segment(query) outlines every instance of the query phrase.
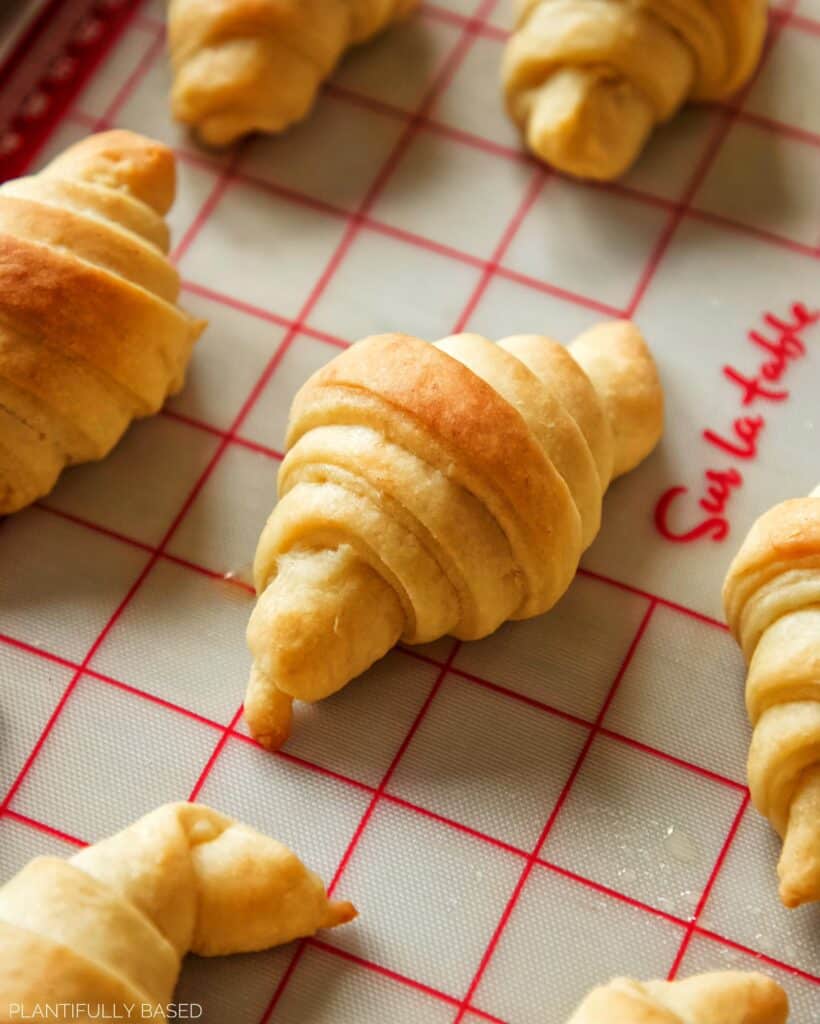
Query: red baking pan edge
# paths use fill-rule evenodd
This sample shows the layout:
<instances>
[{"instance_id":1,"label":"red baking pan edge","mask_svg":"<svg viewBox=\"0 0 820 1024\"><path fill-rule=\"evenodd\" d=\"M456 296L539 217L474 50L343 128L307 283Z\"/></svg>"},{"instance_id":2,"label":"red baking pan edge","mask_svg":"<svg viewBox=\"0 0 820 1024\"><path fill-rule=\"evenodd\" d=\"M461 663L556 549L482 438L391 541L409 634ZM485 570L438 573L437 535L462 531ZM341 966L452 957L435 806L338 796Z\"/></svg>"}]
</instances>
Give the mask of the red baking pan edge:
<instances>
[{"instance_id":1,"label":"red baking pan edge","mask_svg":"<svg viewBox=\"0 0 820 1024\"><path fill-rule=\"evenodd\" d=\"M70 25L68 34L51 54L34 85L24 93L0 135L0 181L18 176L25 171L66 110L113 46L142 0L96 0L82 4L72 0L50 0L32 20L0 68L0 95L12 86L16 75L23 68L34 45L45 39L57 16L76 7L78 16Z\"/></svg>"}]
</instances>

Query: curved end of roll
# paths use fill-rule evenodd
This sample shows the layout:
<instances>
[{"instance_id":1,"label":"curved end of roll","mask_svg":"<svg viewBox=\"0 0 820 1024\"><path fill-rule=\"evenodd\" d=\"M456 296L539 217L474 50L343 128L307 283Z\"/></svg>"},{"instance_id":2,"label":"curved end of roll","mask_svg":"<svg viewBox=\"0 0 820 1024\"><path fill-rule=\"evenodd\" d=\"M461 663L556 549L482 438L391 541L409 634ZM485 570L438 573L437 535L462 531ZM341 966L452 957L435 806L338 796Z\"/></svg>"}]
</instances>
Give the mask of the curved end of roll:
<instances>
[{"instance_id":1,"label":"curved end of roll","mask_svg":"<svg viewBox=\"0 0 820 1024\"><path fill-rule=\"evenodd\" d=\"M5 451L0 444L0 519L20 511L47 494L52 490L65 463L55 455L24 463Z\"/></svg>"},{"instance_id":2,"label":"curved end of roll","mask_svg":"<svg viewBox=\"0 0 820 1024\"><path fill-rule=\"evenodd\" d=\"M789 1013L789 1001L787 993L777 982L765 975L757 973L747 974L746 992L750 1000L748 1020L749 1024L787 1024Z\"/></svg>"},{"instance_id":3,"label":"curved end of roll","mask_svg":"<svg viewBox=\"0 0 820 1024\"><path fill-rule=\"evenodd\" d=\"M270 751L278 751L287 741L291 732L293 698L279 690L271 679L263 675L255 664L251 671L244 706L244 717L254 739L264 748Z\"/></svg>"},{"instance_id":4,"label":"curved end of roll","mask_svg":"<svg viewBox=\"0 0 820 1024\"><path fill-rule=\"evenodd\" d=\"M789 1001L786 992L778 983L768 976L754 972L745 975L745 983L741 981L742 989L749 1001L748 1024L786 1024L789 1013Z\"/></svg>"},{"instance_id":5,"label":"curved end of roll","mask_svg":"<svg viewBox=\"0 0 820 1024\"><path fill-rule=\"evenodd\" d=\"M639 982L619 977L591 992L568 1024L611 1024L615 1021L686 1021L695 1024L711 1024L718 1021L730 1021L746 1024L786 1024L788 1013L788 999L783 989L771 979L757 972L717 971L674 981L657 981Z\"/></svg>"},{"instance_id":6,"label":"curved end of roll","mask_svg":"<svg viewBox=\"0 0 820 1024\"><path fill-rule=\"evenodd\" d=\"M179 75L172 92L171 111L175 120L187 127L201 144L214 149L222 149L233 145L252 133L278 134L299 121L310 111L315 97L315 91L309 93L307 100L300 104L281 108L276 106L269 86L263 80L250 90L236 88L236 95L227 95L218 82L182 71ZM263 110L259 102L259 96L268 96L270 101Z\"/></svg>"},{"instance_id":7,"label":"curved end of roll","mask_svg":"<svg viewBox=\"0 0 820 1024\"><path fill-rule=\"evenodd\" d=\"M600 324L581 335L569 347L569 351L589 377L604 406L611 426L615 447L613 478L626 473L646 458L656 446L663 432L664 410L664 396L656 364L642 334L632 322L624 320Z\"/></svg>"},{"instance_id":8,"label":"curved end of roll","mask_svg":"<svg viewBox=\"0 0 820 1024\"><path fill-rule=\"evenodd\" d=\"M662 1005L683 1019L694 1022L735 1021L745 1024L786 1024L789 1007L787 994L778 983L762 973L726 970L706 973L672 982L648 982L645 989L660 1000Z\"/></svg>"},{"instance_id":9,"label":"curved end of roll","mask_svg":"<svg viewBox=\"0 0 820 1024\"><path fill-rule=\"evenodd\" d=\"M802 774L793 798L781 856L778 864L779 892L782 903L788 908L793 909L807 903L820 901L820 764Z\"/></svg>"},{"instance_id":10,"label":"curved end of roll","mask_svg":"<svg viewBox=\"0 0 820 1024\"><path fill-rule=\"evenodd\" d=\"M320 927L324 929L334 928L349 923L358 917L358 912L355 906L348 901L333 901L328 904L325 916Z\"/></svg>"},{"instance_id":11,"label":"curved end of roll","mask_svg":"<svg viewBox=\"0 0 820 1024\"><path fill-rule=\"evenodd\" d=\"M193 113L184 102L172 102L172 113L175 120L188 128L197 142L206 147L217 150L227 148L238 142L244 137L257 131L278 131L278 128L267 129L264 125L259 123L259 119L251 115L225 114L216 109L212 113L206 109Z\"/></svg>"},{"instance_id":12,"label":"curved end of roll","mask_svg":"<svg viewBox=\"0 0 820 1024\"><path fill-rule=\"evenodd\" d=\"M710 102L729 100L750 80L758 68L765 44L768 26L768 5L766 0L752 0L737 9L737 13L730 18L728 28L730 35L729 50L733 58L726 73L718 82L700 82L693 91L693 99Z\"/></svg>"},{"instance_id":13,"label":"curved end of roll","mask_svg":"<svg viewBox=\"0 0 820 1024\"><path fill-rule=\"evenodd\" d=\"M113 130L88 136L69 148L50 163L41 173L46 176L72 178L127 192L163 216L168 212L174 201L176 184L174 155L170 148L159 142L126 130Z\"/></svg>"},{"instance_id":14,"label":"curved end of roll","mask_svg":"<svg viewBox=\"0 0 820 1024\"><path fill-rule=\"evenodd\" d=\"M541 85L512 100L510 106L514 117L522 126L528 146L538 157L559 170L578 178L609 182L623 175L637 159L647 140L654 124L653 111L644 97L628 81L593 68L566 68L554 73Z\"/></svg>"},{"instance_id":15,"label":"curved end of roll","mask_svg":"<svg viewBox=\"0 0 820 1024\"><path fill-rule=\"evenodd\" d=\"M178 62L171 92L171 111L174 119L190 128L200 142L214 148L224 148L255 132L275 134L302 120L313 107L322 77L319 68L283 46L268 46L264 37L225 38L219 46L207 47L187 56Z\"/></svg>"}]
</instances>

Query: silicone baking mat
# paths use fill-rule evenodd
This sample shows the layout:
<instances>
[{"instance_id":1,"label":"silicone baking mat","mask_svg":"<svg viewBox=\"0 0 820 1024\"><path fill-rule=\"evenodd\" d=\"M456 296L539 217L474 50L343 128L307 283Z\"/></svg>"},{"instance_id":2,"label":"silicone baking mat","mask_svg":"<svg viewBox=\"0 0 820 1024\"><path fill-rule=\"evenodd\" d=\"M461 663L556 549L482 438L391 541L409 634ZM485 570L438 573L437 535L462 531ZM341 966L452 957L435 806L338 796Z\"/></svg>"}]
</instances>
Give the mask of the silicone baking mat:
<instances>
[{"instance_id":1,"label":"silicone baking mat","mask_svg":"<svg viewBox=\"0 0 820 1024\"><path fill-rule=\"evenodd\" d=\"M42 8L5 65L4 101L20 92L1 139L7 172L40 162L92 130L121 125L167 141L179 153L179 195L171 218L186 307L211 322L195 354L187 387L161 415L133 427L110 459L69 472L48 499L0 524L0 870L5 878L40 851L70 853L166 800L198 798L283 839L361 910L356 924L272 953L187 964L178 996L214 1024L391 1024L562 1021L587 987L614 974L672 976L721 967L763 968L787 985L797 1024L820 1021L820 907L785 912L776 895L777 839L747 801L742 660L720 619L719 591L727 563L755 517L778 500L808 492L820 479L820 2L803 0L773 9L768 47L758 75L737 103L689 110L657 135L636 169L620 184L602 187L569 181L527 160L501 110L496 78L510 10L492 0L453 0L448 6L425 4L416 18L347 58L307 122L277 140L256 138L221 156L200 149L170 122L161 3L51 3ZM264 753L247 737L238 710L250 661L242 637L253 598L248 579L257 534L272 505L289 399L308 374L360 335L397 329L433 339L464 328L494 337L537 330L566 340L597 320L626 315L637 319L657 355L667 394L666 438L646 464L614 485L606 501L603 529L571 590L549 616L505 627L489 640L396 652L337 697L300 712L292 742L278 756Z\"/></svg>"}]
</instances>

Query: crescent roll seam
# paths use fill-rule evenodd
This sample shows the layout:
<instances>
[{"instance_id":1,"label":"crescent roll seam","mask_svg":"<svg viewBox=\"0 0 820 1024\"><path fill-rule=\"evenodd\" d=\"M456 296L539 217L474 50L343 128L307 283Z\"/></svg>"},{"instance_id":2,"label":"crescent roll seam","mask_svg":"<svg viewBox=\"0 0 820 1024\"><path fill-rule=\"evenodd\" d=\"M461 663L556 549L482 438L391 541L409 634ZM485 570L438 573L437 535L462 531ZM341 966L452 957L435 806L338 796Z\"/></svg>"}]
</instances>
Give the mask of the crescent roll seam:
<instances>
[{"instance_id":1,"label":"crescent roll seam","mask_svg":"<svg viewBox=\"0 0 820 1024\"><path fill-rule=\"evenodd\" d=\"M495 344L476 334L454 335L432 345L405 334L373 336L353 345L315 373L294 397L286 438L286 453L279 471L279 499L260 536L253 567L258 599L246 634L255 659L244 707L250 730L263 746L279 747L289 733L292 700L316 701L337 691L398 643L429 642L448 634L467 640L486 636L506 621L546 612L568 588L583 552L598 531L605 476L626 473L650 453L662 431L663 397L655 363L639 331L627 321L593 327L566 349L544 336L518 336Z\"/></svg>"}]
</instances>

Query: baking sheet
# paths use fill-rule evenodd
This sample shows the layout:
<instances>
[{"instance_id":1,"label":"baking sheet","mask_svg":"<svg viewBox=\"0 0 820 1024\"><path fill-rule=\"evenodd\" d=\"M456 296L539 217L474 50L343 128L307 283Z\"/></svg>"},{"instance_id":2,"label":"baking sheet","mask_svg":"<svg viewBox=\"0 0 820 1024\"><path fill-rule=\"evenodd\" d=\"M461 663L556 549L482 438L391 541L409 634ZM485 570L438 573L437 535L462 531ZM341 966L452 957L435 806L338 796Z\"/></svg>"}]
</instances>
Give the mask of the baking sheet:
<instances>
[{"instance_id":1,"label":"baking sheet","mask_svg":"<svg viewBox=\"0 0 820 1024\"><path fill-rule=\"evenodd\" d=\"M171 218L186 307L212 323L197 349L187 386L161 416L135 426L106 462L69 472L45 502L0 524L0 871L5 878L32 856L95 840L164 801L194 796L283 839L361 909L355 925L271 953L187 964L178 996L216 1024L384 1024L499 1021L518 1024L563 1020L589 986L616 973L660 977L728 966L766 969L789 988L795 1024L820 1021L820 907L785 912L776 896L777 839L746 801L742 658L720 622L719 590L726 566L755 516L777 501L808 492L820 479L817 413L820 384L820 206L820 2L804 0L774 10L767 58L741 104L690 110L658 134L636 169L618 187L587 186L547 173L522 156L497 94L498 63L510 12L503 3L455 0L433 7L347 59L309 120L280 139L256 139L223 156L201 150L168 119L162 3L143 3L49 138L39 163L93 129L125 126L172 143L179 156L179 195ZM249 665L242 634L253 601L248 572L259 530L271 508L289 398L309 373L361 335L395 329L434 339L464 327L491 336L538 331L566 340L603 317L634 315L657 354L667 394L666 436L652 459L611 488L601 534L565 600L547 617L506 627L487 641L396 652L342 694L300 714L290 745L274 757L251 743L237 714Z\"/></svg>"}]
</instances>

